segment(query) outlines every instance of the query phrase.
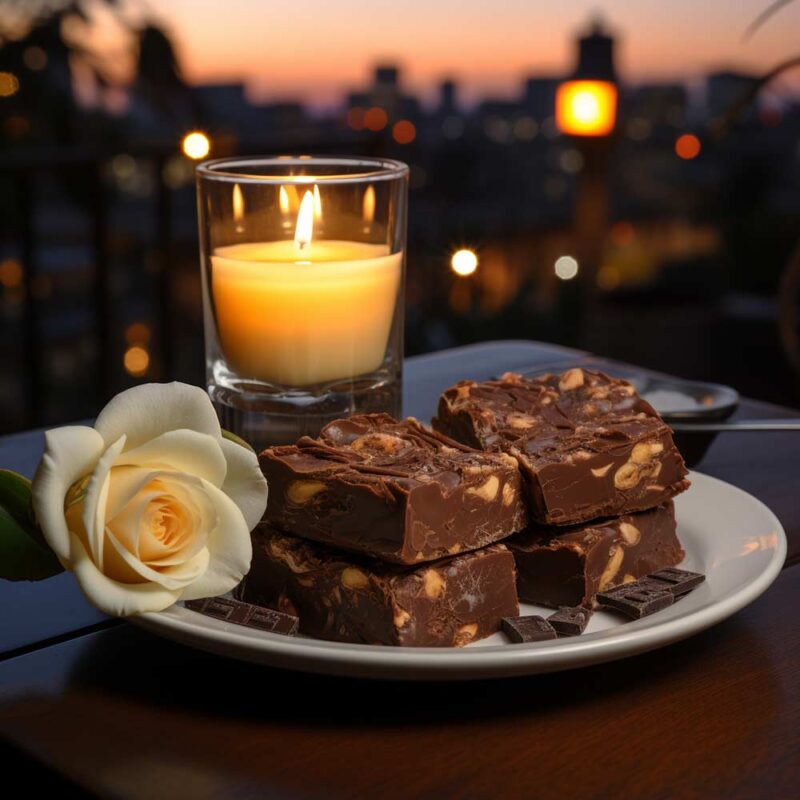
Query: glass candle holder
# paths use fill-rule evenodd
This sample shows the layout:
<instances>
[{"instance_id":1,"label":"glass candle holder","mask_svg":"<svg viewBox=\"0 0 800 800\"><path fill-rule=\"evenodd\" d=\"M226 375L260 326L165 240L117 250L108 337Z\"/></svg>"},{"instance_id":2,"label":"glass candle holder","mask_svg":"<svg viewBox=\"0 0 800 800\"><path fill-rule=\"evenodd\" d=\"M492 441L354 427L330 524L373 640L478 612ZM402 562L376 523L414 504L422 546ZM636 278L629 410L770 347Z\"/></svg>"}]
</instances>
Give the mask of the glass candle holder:
<instances>
[{"instance_id":1,"label":"glass candle holder","mask_svg":"<svg viewBox=\"0 0 800 800\"><path fill-rule=\"evenodd\" d=\"M257 447L293 442L302 435L316 435L326 422L357 413L386 412L398 416L401 404L408 167L400 162L367 158L309 157L226 158L203 163L197 169L198 197L208 391L224 426Z\"/></svg>"}]
</instances>

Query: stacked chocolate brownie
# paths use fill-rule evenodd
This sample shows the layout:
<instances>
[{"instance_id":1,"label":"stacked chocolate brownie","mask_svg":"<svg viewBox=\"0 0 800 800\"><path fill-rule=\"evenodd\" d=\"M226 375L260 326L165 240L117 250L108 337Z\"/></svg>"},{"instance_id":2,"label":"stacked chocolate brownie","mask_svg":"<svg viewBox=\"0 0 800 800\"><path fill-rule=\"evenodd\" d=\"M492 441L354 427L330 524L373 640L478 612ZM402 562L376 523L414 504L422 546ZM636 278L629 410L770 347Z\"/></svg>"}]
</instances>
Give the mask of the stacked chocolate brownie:
<instances>
[{"instance_id":1,"label":"stacked chocolate brownie","mask_svg":"<svg viewBox=\"0 0 800 800\"><path fill-rule=\"evenodd\" d=\"M595 593L679 563L685 555L676 536L673 497L688 487L684 462L673 442L671 430L629 383L576 367L560 375L547 375L531 379L510 373L497 380L482 382L463 381L442 394L433 428L472 447L513 457L520 465L531 522L528 529L505 542L516 558L519 597L529 602L552 606L574 606L591 603Z\"/></svg>"},{"instance_id":2,"label":"stacked chocolate brownie","mask_svg":"<svg viewBox=\"0 0 800 800\"><path fill-rule=\"evenodd\" d=\"M264 522L254 533L254 553L251 571L238 591L239 599L299 616L301 632L320 638L364 643L419 646L461 646L489 635L500 628L501 618L518 614L514 557L499 541L525 528L528 522L522 476L516 460L503 452L482 452L427 429L414 420L397 421L384 414L357 416L328 424L317 439L303 437L296 445L268 448L259 458L269 484L269 500Z\"/></svg>"}]
</instances>

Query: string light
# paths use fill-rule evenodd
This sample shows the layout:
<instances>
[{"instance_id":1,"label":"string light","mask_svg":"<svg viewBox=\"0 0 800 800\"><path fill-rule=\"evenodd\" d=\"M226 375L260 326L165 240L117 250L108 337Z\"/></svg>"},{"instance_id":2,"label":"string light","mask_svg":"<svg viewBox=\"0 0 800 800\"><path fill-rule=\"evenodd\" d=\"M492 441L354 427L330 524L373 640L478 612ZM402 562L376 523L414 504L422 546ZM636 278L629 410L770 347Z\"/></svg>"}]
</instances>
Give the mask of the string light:
<instances>
[{"instance_id":1,"label":"string light","mask_svg":"<svg viewBox=\"0 0 800 800\"><path fill-rule=\"evenodd\" d=\"M461 277L467 277L475 273L478 265L478 258L476 253L469 249L460 249L453 254L451 258L451 267L454 273Z\"/></svg>"},{"instance_id":2,"label":"string light","mask_svg":"<svg viewBox=\"0 0 800 800\"><path fill-rule=\"evenodd\" d=\"M203 133L196 130L185 135L182 141L182 151L189 159L198 160L204 158L209 154L211 146L210 139Z\"/></svg>"}]
</instances>

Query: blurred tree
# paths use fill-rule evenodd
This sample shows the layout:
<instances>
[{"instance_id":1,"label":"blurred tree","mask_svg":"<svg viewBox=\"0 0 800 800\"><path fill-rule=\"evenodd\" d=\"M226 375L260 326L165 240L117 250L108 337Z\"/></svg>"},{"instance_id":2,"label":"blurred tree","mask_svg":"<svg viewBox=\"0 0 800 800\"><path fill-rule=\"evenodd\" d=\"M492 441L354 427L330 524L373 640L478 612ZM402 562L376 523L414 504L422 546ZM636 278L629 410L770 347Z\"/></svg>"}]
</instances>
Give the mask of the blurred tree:
<instances>
[{"instance_id":1,"label":"blurred tree","mask_svg":"<svg viewBox=\"0 0 800 800\"><path fill-rule=\"evenodd\" d=\"M184 81L173 44L165 32L153 23L148 23L138 33L138 54L136 60L136 71L131 90L131 102L128 123L131 127L131 132L140 138L175 140L176 134L181 134L198 122L199 110L190 89Z\"/></svg>"},{"instance_id":2,"label":"blurred tree","mask_svg":"<svg viewBox=\"0 0 800 800\"><path fill-rule=\"evenodd\" d=\"M80 139L84 130L85 113L78 104L73 77L75 70L80 70L100 84L104 83L100 56L64 34L75 23L91 24L91 10L97 8L97 3L75 0L60 2L49 0L0 0L0 70L6 74L14 91L0 99L0 146L11 147L21 144L74 144ZM103 0L106 6L117 7L116 0Z\"/></svg>"}]
</instances>

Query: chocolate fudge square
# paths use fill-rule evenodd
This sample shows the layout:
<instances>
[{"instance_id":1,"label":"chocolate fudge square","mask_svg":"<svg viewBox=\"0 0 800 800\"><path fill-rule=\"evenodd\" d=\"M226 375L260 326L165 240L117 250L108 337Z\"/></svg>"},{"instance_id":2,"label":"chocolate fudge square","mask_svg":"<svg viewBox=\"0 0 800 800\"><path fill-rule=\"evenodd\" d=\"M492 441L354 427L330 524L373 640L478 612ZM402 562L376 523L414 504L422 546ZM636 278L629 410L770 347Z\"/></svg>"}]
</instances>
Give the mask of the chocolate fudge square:
<instances>
[{"instance_id":1,"label":"chocolate fudge square","mask_svg":"<svg viewBox=\"0 0 800 800\"><path fill-rule=\"evenodd\" d=\"M524 601L552 607L590 605L596 593L620 584L630 583L658 570L676 565L684 559L684 552L677 538L674 505L669 501L655 509L643 512L566 528L548 528L534 525L524 532L509 539L506 543L516 559L519 598Z\"/></svg>"},{"instance_id":2,"label":"chocolate fudge square","mask_svg":"<svg viewBox=\"0 0 800 800\"><path fill-rule=\"evenodd\" d=\"M385 414L359 415L327 424L317 439L304 437L295 445L269 448L260 455L260 464L270 486L265 520L289 533L397 563L412 564L483 547L526 527L527 516L520 474L514 459L502 453L484 453L455 442L425 428L414 419L398 421Z\"/></svg>"},{"instance_id":3,"label":"chocolate fudge square","mask_svg":"<svg viewBox=\"0 0 800 800\"><path fill-rule=\"evenodd\" d=\"M300 617L300 632L316 638L357 643L404 646L463 646L499 631L502 618L519 614L515 580L514 558L505 546L497 544L472 552L413 567L404 567L353 554L288 535L263 524L253 534L254 553L251 570L236 592L239 599Z\"/></svg>"},{"instance_id":4,"label":"chocolate fudge square","mask_svg":"<svg viewBox=\"0 0 800 800\"><path fill-rule=\"evenodd\" d=\"M688 487L684 461L674 444L670 428L628 382L608 377L603 373L574 368L562 374L551 374L529 379L510 372L499 379L480 383L464 381L447 390L441 397L433 428L470 446L493 452L505 452L518 460L525 480L530 514L538 522L551 525L566 525L643 510L660 505Z\"/></svg>"}]
</instances>

